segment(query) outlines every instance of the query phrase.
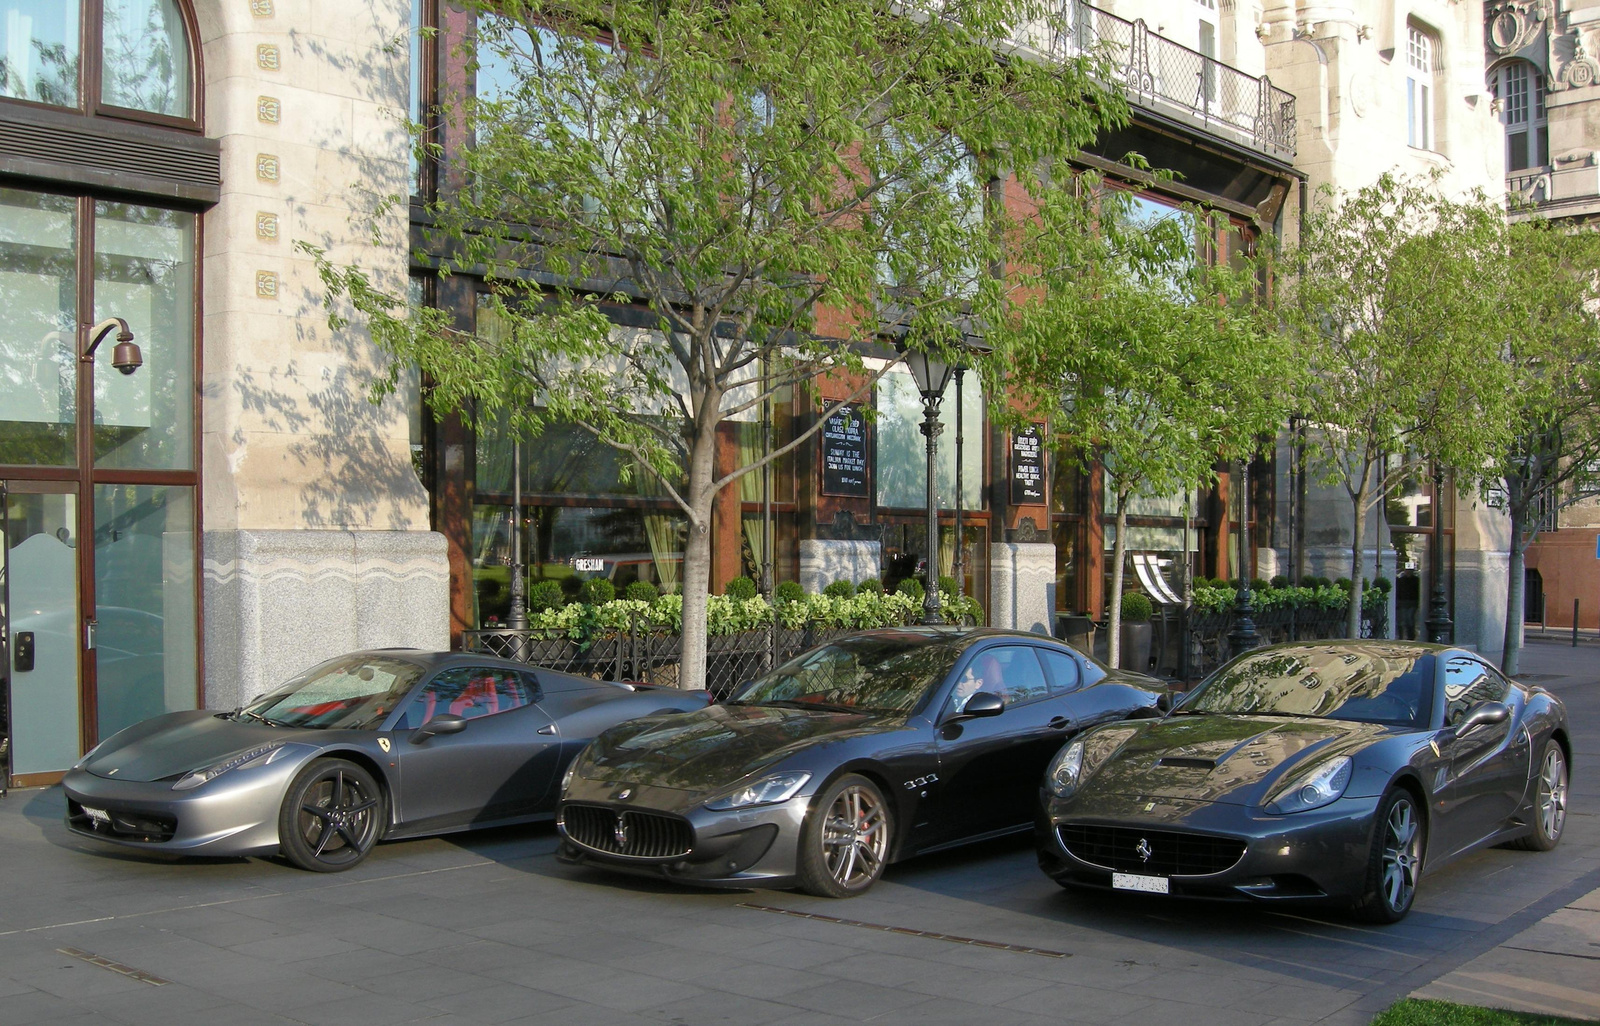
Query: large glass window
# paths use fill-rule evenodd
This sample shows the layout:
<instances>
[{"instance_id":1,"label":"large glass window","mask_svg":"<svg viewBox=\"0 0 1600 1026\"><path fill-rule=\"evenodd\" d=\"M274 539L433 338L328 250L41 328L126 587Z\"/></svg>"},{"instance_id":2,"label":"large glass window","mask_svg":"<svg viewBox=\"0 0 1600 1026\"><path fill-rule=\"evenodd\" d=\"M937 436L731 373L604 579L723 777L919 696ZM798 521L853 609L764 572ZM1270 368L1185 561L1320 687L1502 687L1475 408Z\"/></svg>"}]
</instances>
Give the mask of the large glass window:
<instances>
[{"instance_id":1,"label":"large glass window","mask_svg":"<svg viewBox=\"0 0 1600 1026\"><path fill-rule=\"evenodd\" d=\"M104 359L95 376L95 453L97 466L124 469L189 469L193 467L194 271L194 216L168 210L103 202L95 204L95 321L118 315L128 322L143 353L144 367L133 375L115 374Z\"/></svg>"},{"instance_id":2,"label":"large glass window","mask_svg":"<svg viewBox=\"0 0 1600 1026\"><path fill-rule=\"evenodd\" d=\"M1514 61L1495 70L1491 77L1491 90L1500 103L1500 118L1506 133L1506 170L1512 172L1549 164L1548 141L1544 92L1536 69L1527 61Z\"/></svg>"},{"instance_id":3,"label":"large glass window","mask_svg":"<svg viewBox=\"0 0 1600 1026\"><path fill-rule=\"evenodd\" d=\"M186 487L134 485L96 485L95 490L95 598L98 722L100 738L151 716L194 707L197 690L194 489Z\"/></svg>"},{"instance_id":4,"label":"large glass window","mask_svg":"<svg viewBox=\"0 0 1600 1026\"><path fill-rule=\"evenodd\" d=\"M82 108L88 85L98 81L100 92L89 104L186 120L194 119L194 77L186 24L177 0L0 0L0 96L64 107ZM90 53L99 53L98 67L86 67L80 56L81 24L89 26Z\"/></svg>"},{"instance_id":5,"label":"large glass window","mask_svg":"<svg viewBox=\"0 0 1600 1026\"><path fill-rule=\"evenodd\" d=\"M1424 149L1434 149L1434 135L1432 103L1432 84L1435 56L1435 41L1433 35L1415 24L1407 24L1406 80L1407 141L1409 146Z\"/></svg>"},{"instance_id":6,"label":"large glass window","mask_svg":"<svg viewBox=\"0 0 1600 1026\"><path fill-rule=\"evenodd\" d=\"M923 402L910 372L895 369L880 380L877 392L877 447L875 480L878 506L894 508L925 508L927 487L926 440L922 434ZM974 375L965 375L960 402L962 413L963 509L983 509L983 394ZM956 387L953 382L946 390L939 417L944 429L938 440L936 495L941 508L954 508L956 456Z\"/></svg>"},{"instance_id":7,"label":"large glass window","mask_svg":"<svg viewBox=\"0 0 1600 1026\"><path fill-rule=\"evenodd\" d=\"M74 463L77 383L76 282L77 231L76 204L71 198L0 189L0 318L0 464L70 465Z\"/></svg>"}]
</instances>

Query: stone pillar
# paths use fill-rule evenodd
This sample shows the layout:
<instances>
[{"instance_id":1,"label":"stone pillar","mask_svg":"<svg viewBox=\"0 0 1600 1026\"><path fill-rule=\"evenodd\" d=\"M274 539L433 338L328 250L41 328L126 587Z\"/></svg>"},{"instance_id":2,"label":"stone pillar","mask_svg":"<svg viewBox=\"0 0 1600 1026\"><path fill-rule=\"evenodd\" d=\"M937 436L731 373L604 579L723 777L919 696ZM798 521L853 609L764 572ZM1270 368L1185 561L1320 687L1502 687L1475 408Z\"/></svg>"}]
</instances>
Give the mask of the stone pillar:
<instances>
[{"instance_id":1,"label":"stone pillar","mask_svg":"<svg viewBox=\"0 0 1600 1026\"><path fill-rule=\"evenodd\" d=\"M824 587L836 580L847 579L855 583L871 578L880 578L882 570L882 545L879 541L849 540L802 539L799 543L799 582L808 594L820 593Z\"/></svg>"},{"instance_id":2,"label":"stone pillar","mask_svg":"<svg viewBox=\"0 0 1600 1026\"><path fill-rule=\"evenodd\" d=\"M989 626L1051 635L1054 617L1055 545L1048 543L1001 543L990 544L990 597Z\"/></svg>"},{"instance_id":3,"label":"stone pillar","mask_svg":"<svg viewBox=\"0 0 1600 1026\"><path fill-rule=\"evenodd\" d=\"M409 141L400 120L408 105L409 4L396 0L353 7L314 0L196 1L204 66L205 133L221 141L223 180L221 202L203 215L202 542L206 705L232 707L326 656L368 646L448 646L449 565L443 538L429 532L428 498L412 467L410 416L418 400L411 389L373 406L370 388L386 371L386 360L357 325L331 329L314 260L296 244L320 247L336 264L362 266L377 287L403 300L408 288L408 213L403 203L371 218L378 199L409 192Z\"/></svg>"}]
</instances>

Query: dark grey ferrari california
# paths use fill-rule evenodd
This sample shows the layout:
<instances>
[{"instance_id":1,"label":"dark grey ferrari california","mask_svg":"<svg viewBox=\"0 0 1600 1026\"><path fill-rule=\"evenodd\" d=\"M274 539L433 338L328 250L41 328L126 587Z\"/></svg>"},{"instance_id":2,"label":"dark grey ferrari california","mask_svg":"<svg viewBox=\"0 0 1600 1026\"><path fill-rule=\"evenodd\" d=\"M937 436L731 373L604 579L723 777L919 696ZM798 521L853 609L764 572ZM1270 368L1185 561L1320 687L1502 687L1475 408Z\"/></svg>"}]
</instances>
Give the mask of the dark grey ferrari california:
<instances>
[{"instance_id":1,"label":"dark grey ferrari california","mask_svg":"<svg viewBox=\"0 0 1600 1026\"><path fill-rule=\"evenodd\" d=\"M1064 886L1107 888L1206 898L1336 900L1371 922L1396 922L1410 910L1421 874L1465 853L1493 843L1546 851L1559 843L1565 819L1571 751L1564 705L1543 689L1509 680L1477 655L1460 649L1386 641L1326 641L1282 645L1243 654L1197 686L1161 721L1120 724L1090 732L1062 750L1045 774L1038 858L1045 872Z\"/></svg>"},{"instance_id":2,"label":"dark grey ferrari california","mask_svg":"<svg viewBox=\"0 0 1600 1026\"><path fill-rule=\"evenodd\" d=\"M80 834L130 847L185 855L242 856L281 853L301 868L326 872L347 869L363 860L379 838L397 838L548 819L554 811L557 782L570 759L602 730L633 717L705 708L709 693L603 682L479 655L381 649L345 655L315 666L280 688L234 712L177 712L143 721L112 736L87 754L64 778L68 827Z\"/></svg>"},{"instance_id":3,"label":"dark grey ferrari california","mask_svg":"<svg viewBox=\"0 0 1600 1026\"><path fill-rule=\"evenodd\" d=\"M1038 779L1053 754L1080 729L1134 715L1154 715L1161 687L1153 678L1108 670L1069 647L1037 635L991 630L904 628L861 632L813 649L736 692L732 700L689 715L645 718L605 732L574 761L566 776L558 820L564 858L712 886L791 886L824 896L847 897L869 889L889 862L968 841L1030 828Z\"/></svg>"}]
</instances>

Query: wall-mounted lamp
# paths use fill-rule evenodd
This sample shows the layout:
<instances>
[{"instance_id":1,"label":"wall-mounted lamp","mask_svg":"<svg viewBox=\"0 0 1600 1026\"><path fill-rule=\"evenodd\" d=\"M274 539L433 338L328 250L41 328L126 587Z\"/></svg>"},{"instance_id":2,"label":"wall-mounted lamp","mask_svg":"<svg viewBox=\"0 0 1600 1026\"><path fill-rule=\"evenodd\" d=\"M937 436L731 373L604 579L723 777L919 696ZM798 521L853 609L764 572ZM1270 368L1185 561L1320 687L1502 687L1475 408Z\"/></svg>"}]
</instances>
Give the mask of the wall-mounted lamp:
<instances>
[{"instance_id":1,"label":"wall-mounted lamp","mask_svg":"<svg viewBox=\"0 0 1600 1026\"><path fill-rule=\"evenodd\" d=\"M142 354L126 321L119 317L112 317L96 324L91 330L92 340L80 358L81 362L93 364L96 348L113 329L117 329L116 344L113 351L112 367L124 375L132 375L142 364Z\"/></svg>"}]
</instances>

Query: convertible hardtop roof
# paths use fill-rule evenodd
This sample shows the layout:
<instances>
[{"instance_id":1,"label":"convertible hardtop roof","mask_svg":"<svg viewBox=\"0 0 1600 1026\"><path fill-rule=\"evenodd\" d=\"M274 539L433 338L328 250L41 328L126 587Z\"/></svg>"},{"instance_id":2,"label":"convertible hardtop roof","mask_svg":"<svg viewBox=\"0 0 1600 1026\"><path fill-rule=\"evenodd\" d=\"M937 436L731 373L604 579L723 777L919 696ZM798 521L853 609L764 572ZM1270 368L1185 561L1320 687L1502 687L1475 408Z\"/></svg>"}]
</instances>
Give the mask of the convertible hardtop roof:
<instances>
[{"instance_id":1,"label":"convertible hardtop roof","mask_svg":"<svg viewBox=\"0 0 1600 1026\"><path fill-rule=\"evenodd\" d=\"M551 668L481 653L453 651L435 651L398 647L392 648L352 651L336 658L388 657L398 658L421 665L429 673L455 666L486 666L538 674L541 679L559 678L563 681L599 688L628 688L628 685L576 675Z\"/></svg>"}]
</instances>

